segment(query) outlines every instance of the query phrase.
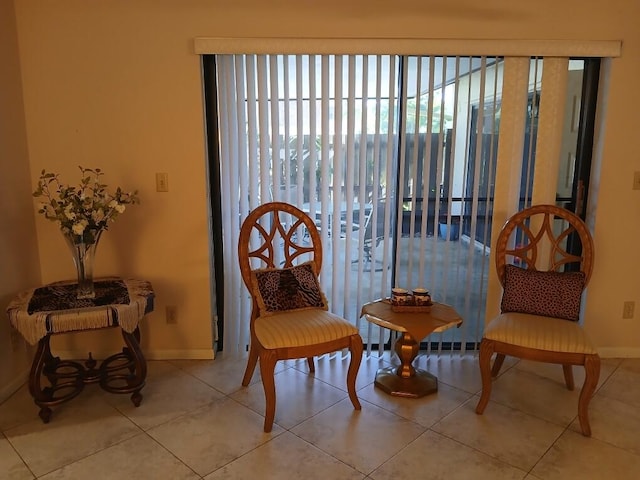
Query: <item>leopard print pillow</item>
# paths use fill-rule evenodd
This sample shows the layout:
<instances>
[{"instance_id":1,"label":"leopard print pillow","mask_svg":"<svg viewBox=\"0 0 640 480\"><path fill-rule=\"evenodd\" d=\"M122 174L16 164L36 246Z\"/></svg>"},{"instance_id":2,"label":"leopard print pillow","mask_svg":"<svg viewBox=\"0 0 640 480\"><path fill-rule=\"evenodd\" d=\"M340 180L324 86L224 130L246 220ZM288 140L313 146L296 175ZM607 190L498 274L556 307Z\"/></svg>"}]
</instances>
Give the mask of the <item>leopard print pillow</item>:
<instances>
[{"instance_id":1,"label":"leopard print pillow","mask_svg":"<svg viewBox=\"0 0 640 480\"><path fill-rule=\"evenodd\" d=\"M502 313L515 312L559 318L575 321L579 319L581 300L585 277L583 272L561 272L528 270L511 265L507 265L505 271L505 282L501 305Z\"/></svg>"},{"instance_id":2,"label":"leopard print pillow","mask_svg":"<svg viewBox=\"0 0 640 480\"><path fill-rule=\"evenodd\" d=\"M252 271L252 286L262 316L284 311L301 310L314 308L328 310L328 303L325 296L321 290L312 261L294 267L279 269L264 269Z\"/></svg>"}]
</instances>

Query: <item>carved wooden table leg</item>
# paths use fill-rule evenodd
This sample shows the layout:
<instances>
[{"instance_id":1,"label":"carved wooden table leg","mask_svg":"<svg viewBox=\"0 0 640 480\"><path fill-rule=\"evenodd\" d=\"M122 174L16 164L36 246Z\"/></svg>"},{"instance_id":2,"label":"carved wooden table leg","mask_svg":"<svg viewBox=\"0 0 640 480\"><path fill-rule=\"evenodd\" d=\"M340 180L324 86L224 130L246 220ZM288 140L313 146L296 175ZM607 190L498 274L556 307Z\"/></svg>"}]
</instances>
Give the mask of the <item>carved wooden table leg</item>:
<instances>
[{"instance_id":1,"label":"carved wooden table leg","mask_svg":"<svg viewBox=\"0 0 640 480\"><path fill-rule=\"evenodd\" d=\"M375 386L394 396L417 398L437 391L437 378L428 372L423 370L414 368L412 364L416 357L419 351L419 346L416 340L407 332L403 332L401 338L397 340L395 347L396 352L401 361L401 365L397 368L393 367L387 367L378 370L375 381Z\"/></svg>"},{"instance_id":2,"label":"carved wooden table leg","mask_svg":"<svg viewBox=\"0 0 640 480\"><path fill-rule=\"evenodd\" d=\"M48 335L39 340L38 346L31 368L29 378L29 391L35 402L40 407L39 415L44 423L48 423L50 419L51 409L47 406L47 402L51 400L51 391L45 392L41 386L41 380L43 371L46 363L52 359L49 347L49 337Z\"/></svg>"},{"instance_id":3,"label":"carved wooden table leg","mask_svg":"<svg viewBox=\"0 0 640 480\"><path fill-rule=\"evenodd\" d=\"M140 405L142 398L141 390L145 384L147 369L146 361L139 345L140 337L139 329L137 328L132 334L122 329L122 335L126 345L123 349L121 353L116 354L104 360L100 367L101 377L100 385L105 390L109 392L122 394L131 393L131 401L137 407Z\"/></svg>"},{"instance_id":4,"label":"carved wooden table leg","mask_svg":"<svg viewBox=\"0 0 640 480\"><path fill-rule=\"evenodd\" d=\"M128 380L129 386L135 389L131 396L132 403L137 407L139 406L142 400L142 395L139 391L144 387L147 373L147 369L146 360L139 345L140 341L140 335L139 328L136 328L132 335L122 330L122 334L125 341L133 355L135 370L132 372L133 376Z\"/></svg>"},{"instance_id":5,"label":"carved wooden table leg","mask_svg":"<svg viewBox=\"0 0 640 480\"><path fill-rule=\"evenodd\" d=\"M29 375L29 390L35 402L40 408L39 416L44 423L48 423L52 412L50 407L59 405L77 396L84 388L83 376L84 368L76 362L70 361L62 361L57 357L53 357L50 348L50 335L46 335L39 342ZM43 388L42 383L42 377L46 377L50 385Z\"/></svg>"}]
</instances>

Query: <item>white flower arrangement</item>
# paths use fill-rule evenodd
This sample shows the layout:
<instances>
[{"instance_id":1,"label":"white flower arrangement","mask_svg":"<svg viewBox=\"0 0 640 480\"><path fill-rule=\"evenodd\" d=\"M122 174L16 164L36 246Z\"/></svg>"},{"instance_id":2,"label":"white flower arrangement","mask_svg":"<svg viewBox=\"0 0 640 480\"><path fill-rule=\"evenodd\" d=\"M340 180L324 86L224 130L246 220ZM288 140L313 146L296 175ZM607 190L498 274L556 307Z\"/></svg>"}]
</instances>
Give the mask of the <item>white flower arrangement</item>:
<instances>
[{"instance_id":1,"label":"white flower arrangement","mask_svg":"<svg viewBox=\"0 0 640 480\"><path fill-rule=\"evenodd\" d=\"M63 234L74 236L74 243L95 243L101 233L108 228L108 223L114 221L117 216L125 211L126 205L140 203L136 192L125 192L119 186L114 193L107 192L107 185L100 182L103 174L100 168L90 169L79 166L82 176L79 186L66 185L60 182L59 175L42 171L38 181L38 187L33 193L33 197L44 197L37 212L44 215L49 220L57 222Z\"/></svg>"}]
</instances>

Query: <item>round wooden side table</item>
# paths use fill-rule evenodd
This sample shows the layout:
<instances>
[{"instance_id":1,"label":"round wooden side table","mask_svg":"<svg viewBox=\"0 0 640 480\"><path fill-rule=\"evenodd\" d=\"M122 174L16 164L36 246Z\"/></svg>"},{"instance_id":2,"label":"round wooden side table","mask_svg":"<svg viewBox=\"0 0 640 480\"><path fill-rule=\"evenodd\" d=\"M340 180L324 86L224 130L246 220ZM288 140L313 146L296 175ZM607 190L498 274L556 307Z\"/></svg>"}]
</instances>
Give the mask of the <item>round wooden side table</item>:
<instances>
[{"instance_id":1,"label":"round wooden side table","mask_svg":"<svg viewBox=\"0 0 640 480\"><path fill-rule=\"evenodd\" d=\"M402 333L401 337L396 341L395 350L401 362L400 367L388 367L379 369L376 374L375 385L390 395L413 398L421 397L437 391L437 378L429 372L414 367L413 363L419 351L419 341L432 333L443 331L453 327L459 327L463 321L454 308L446 304L434 303L429 312L412 311L394 312L389 299L382 299L363 305L361 315L368 321L378 325Z\"/></svg>"}]
</instances>

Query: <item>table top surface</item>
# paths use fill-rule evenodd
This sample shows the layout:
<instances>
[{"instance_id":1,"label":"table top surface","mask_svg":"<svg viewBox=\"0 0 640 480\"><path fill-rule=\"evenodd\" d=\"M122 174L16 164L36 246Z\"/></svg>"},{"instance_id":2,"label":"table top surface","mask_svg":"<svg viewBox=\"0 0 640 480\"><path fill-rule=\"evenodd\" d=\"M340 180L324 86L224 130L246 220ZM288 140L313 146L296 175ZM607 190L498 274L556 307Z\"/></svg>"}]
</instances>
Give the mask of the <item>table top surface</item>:
<instances>
[{"instance_id":1,"label":"table top surface","mask_svg":"<svg viewBox=\"0 0 640 480\"><path fill-rule=\"evenodd\" d=\"M45 336L51 334L119 326L124 330L130 333L136 329L139 321L154 308L154 292L150 282L129 278L110 277L95 279L96 289L96 298L77 300L74 295L76 282L58 282L21 292L8 304L7 313L12 326L18 330L32 346Z\"/></svg>"},{"instance_id":2,"label":"table top surface","mask_svg":"<svg viewBox=\"0 0 640 480\"><path fill-rule=\"evenodd\" d=\"M449 305L435 302L432 306L430 312L397 312L393 311L389 299L381 299L366 304L362 307L361 316L363 316L369 321L385 328L409 334L416 339L420 340L432 333L437 332L441 332L453 327L459 327L464 321L453 307Z\"/></svg>"}]
</instances>

